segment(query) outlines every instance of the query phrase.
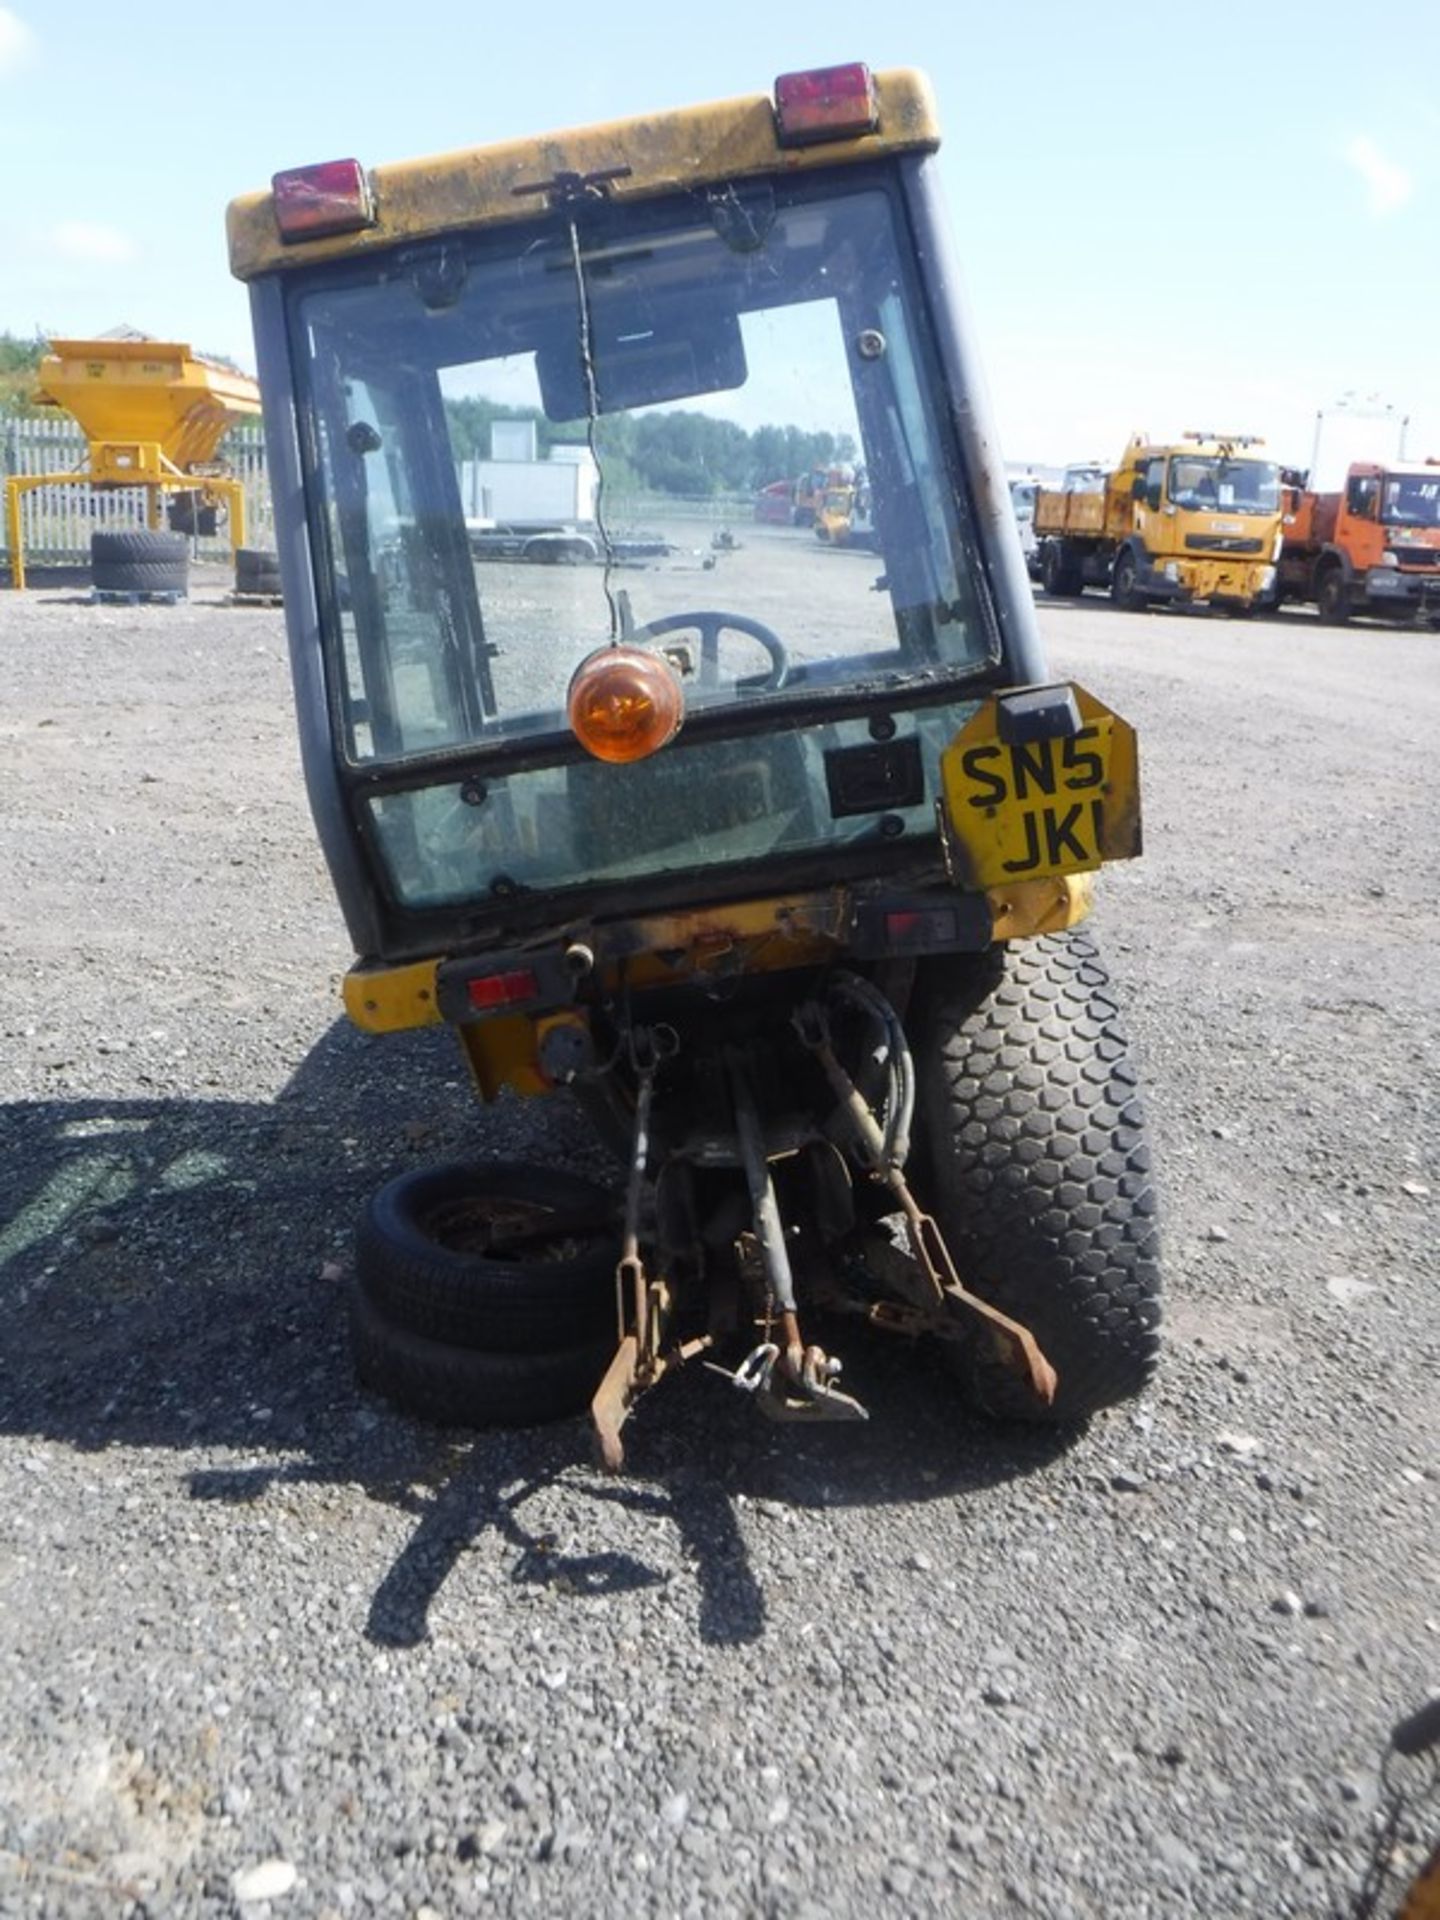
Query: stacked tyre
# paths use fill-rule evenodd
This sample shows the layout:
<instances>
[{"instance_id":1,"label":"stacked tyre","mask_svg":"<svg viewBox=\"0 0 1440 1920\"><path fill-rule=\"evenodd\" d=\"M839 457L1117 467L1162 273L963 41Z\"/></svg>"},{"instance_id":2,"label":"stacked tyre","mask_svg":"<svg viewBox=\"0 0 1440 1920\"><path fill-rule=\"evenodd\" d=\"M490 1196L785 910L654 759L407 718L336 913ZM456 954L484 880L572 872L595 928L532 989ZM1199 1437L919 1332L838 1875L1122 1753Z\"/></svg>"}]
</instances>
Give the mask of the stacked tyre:
<instances>
[{"instance_id":1,"label":"stacked tyre","mask_svg":"<svg viewBox=\"0 0 1440 1920\"><path fill-rule=\"evenodd\" d=\"M617 1347L615 1273L620 1246L614 1199L604 1188L574 1176L530 1164L455 1164L411 1171L391 1181L368 1200L359 1223L351 1320L352 1347L359 1382L408 1412L448 1426L529 1425L577 1414L587 1406Z\"/></svg>"},{"instance_id":2,"label":"stacked tyre","mask_svg":"<svg viewBox=\"0 0 1440 1920\"><path fill-rule=\"evenodd\" d=\"M275 553L265 550L241 547L236 553L236 593L241 596L277 599L282 596L278 557Z\"/></svg>"},{"instance_id":3,"label":"stacked tyre","mask_svg":"<svg viewBox=\"0 0 1440 1920\"><path fill-rule=\"evenodd\" d=\"M99 594L113 594L133 598L159 597L169 600L188 594L189 544L184 534L147 529L94 532L91 542L91 572L93 589Z\"/></svg>"}]
</instances>

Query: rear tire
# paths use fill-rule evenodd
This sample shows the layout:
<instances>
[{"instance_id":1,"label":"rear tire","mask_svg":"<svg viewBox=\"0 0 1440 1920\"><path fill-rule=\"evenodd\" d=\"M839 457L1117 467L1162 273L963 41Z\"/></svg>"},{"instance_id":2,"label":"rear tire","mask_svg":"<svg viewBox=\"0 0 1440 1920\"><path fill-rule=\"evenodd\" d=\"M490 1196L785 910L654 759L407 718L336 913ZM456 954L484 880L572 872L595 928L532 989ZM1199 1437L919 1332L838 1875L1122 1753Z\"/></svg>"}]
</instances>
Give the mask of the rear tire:
<instances>
[{"instance_id":1,"label":"rear tire","mask_svg":"<svg viewBox=\"0 0 1440 1920\"><path fill-rule=\"evenodd\" d=\"M1041 581L1046 593L1052 597L1076 597L1083 591L1083 570L1066 541L1051 538L1046 540L1041 549L1040 562Z\"/></svg>"},{"instance_id":2,"label":"rear tire","mask_svg":"<svg viewBox=\"0 0 1440 1920\"><path fill-rule=\"evenodd\" d=\"M1352 612L1350 590L1340 567L1332 565L1323 570L1317 582L1315 597L1320 620L1327 624L1342 625L1348 622Z\"/></svg>"},{"instance_id":3,"label":"rear tire","mask_svg":"<svg viewBox=\"0 0 1440 1920\"><path fill-rule=\"evenodd\" d=\"M1159 1351L1160 1287L1156 1206L1143 1113L1106 973L1091 940L1073 932L993 951L957 974L952 963L933 972L921 1010L923 1032L915 1049L919 1086L917 1147L936 1216L965 1283L1030 1329L1059 1376L1056 1398L1048 1408L1007 1366L977 1318L957 1351L962 1377L984 1409L998 1416L1059 1423L1076 1421L1139 1392L1153 1374Z\"/></svg>"}]
</instances>

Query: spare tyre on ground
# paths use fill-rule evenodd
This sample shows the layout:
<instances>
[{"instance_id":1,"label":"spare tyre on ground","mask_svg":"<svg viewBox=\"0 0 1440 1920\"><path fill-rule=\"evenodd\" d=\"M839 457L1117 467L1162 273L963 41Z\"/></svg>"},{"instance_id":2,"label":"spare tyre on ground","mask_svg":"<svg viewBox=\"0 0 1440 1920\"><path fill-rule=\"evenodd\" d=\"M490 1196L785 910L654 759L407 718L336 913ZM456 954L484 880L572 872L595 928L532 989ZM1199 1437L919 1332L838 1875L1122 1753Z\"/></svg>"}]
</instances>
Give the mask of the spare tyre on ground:
<instances>
[{"instance_id":1,"label":"spare tyre on ground","mask_svg":"<svg viewBox=\"0 0 1440 1920\"><path fill-rule=\"evenodd\" d=\"M614 1273L620 1249L616 1201L606 1188L557 1170L526 1164L478 1163L421 1168L399 1175L367 1200L358 1226L351 1331L358 1378L404 1410L432 1420L466 1425L529 1424L580 1412L588 1403L618 1343Z\"/></svg>"},{"instance_id":2,"label":"spare tyre on ground","mask_svg":"<svg viewBox=\"0 0 1440 1920\"><path fill-rule=\"evenodd\" d=\"M150 529L127 529L93 532L91 542L92 585L97 594L112 594L140 598L154 597L172 599L188 594L189 542L184 534Z\"/></svg>"},{"instance_id":3,"label":"spare tyre on ground","mask_svg":"<svg viewBox=\"0 0 1440 1920\"><path fill-rule=\"evenodd\" d=\"M279 599L282 593L278 555L268 550L243 547L235 552L235 590L237 595Z\"/></svg>"}]
</instances>

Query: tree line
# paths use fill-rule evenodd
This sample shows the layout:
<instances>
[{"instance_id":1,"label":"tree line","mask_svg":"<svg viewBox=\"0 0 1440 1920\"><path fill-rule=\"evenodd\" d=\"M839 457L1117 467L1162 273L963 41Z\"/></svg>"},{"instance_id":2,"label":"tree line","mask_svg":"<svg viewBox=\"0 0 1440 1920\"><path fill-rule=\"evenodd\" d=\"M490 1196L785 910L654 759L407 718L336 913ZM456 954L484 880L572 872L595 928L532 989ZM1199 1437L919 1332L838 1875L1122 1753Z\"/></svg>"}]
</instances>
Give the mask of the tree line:
<instances>
[{"instance_id":1,"label":"tree line","mask_svg":"<svg viewBox=\"0 0 1440 1920\"><path fill-rule=\"evenodd\" d=\"M595 424L594 443L604 467L607 486L616 492L649 490L689 498L758 490L774 482L791 480L810 469L855 459L856 450L852 436L770 424L749 431L735 423L685 409L634 415L602 415ZM535 422L537 446L543 458L558 444L586 444L584 422L553 423L539 410L470 397L445 400L453 452L458 461L490 457L490 424L496 420L527 420Z\"/></svg>"},{"instance_id":2,"label":"tree line","mask_svg":"<svg viewBox=\"0 0 1440 1920\"><path fill-rule=\"evenodd\" d=\"M49 348L44 338L24 339L6 332L0 332L0 416L30 413L34 410L37 392L37 374L40 360Z\"/></svg>"},{"instance_id":3,"label":"tree line","mask_svg":"<svg viewBox=\"0 0 1440 1920\"><path fill-rule=\"evenodd\" d=\"M805 430L793 425L765 425L752 430L696 411L669 410L655 413L602 415L596 422L594 439L611 493L650 491L691 498L756 491L776 481L790 481L809 470L855 459L856 449L851 435ZM490 456L490 425L495 420L533 420L542 458L557 444L585 444L585 422L552 422L541 410L471 397L445 400L454 458L484 459ZM0 416L33 413L37 404L39 363L49 347L44 337L28 339L0 331Z\"/></svg>"}]
</instances>

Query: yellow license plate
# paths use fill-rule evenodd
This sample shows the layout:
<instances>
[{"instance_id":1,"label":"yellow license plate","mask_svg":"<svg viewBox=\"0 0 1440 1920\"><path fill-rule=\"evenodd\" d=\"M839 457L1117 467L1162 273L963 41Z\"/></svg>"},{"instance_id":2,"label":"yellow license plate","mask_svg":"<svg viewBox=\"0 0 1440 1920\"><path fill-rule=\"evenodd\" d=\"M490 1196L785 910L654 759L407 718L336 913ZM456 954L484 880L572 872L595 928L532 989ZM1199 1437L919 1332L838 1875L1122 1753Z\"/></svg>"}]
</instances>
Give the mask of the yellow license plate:
<instances>
[{"instance_id":1,"label":"yellow license plate","mask_svg":"<svg viewBox=\"0 0 1440 1920\"><path fill-rule=\"evenodd\" d=\"M1021 881L1090 871L1110 861L1135 857L1141 850L1140 797L1136 738L1130 725L1082 688L1018 689L987 699L951 743L940 761L948 837L957 882L980 891Z\"/></svg>"}]
</instances>

